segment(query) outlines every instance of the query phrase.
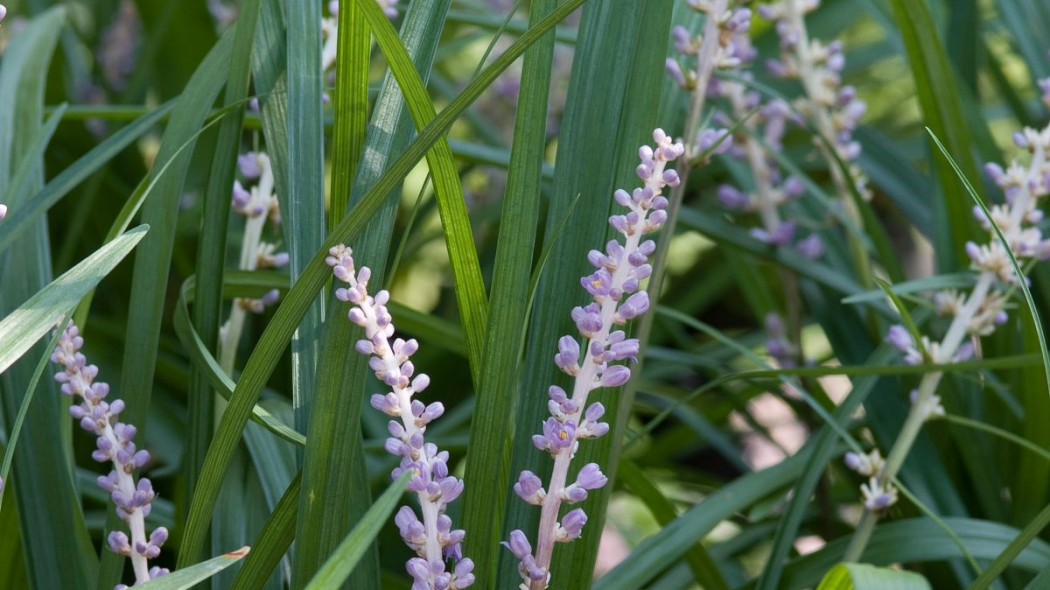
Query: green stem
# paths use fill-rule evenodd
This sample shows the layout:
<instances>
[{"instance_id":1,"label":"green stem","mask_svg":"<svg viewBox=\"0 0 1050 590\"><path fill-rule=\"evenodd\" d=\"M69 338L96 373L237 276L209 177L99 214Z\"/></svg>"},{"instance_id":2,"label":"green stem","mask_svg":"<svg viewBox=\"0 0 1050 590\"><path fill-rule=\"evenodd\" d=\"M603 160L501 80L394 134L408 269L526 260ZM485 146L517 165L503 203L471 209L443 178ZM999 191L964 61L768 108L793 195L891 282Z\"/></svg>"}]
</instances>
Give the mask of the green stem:
<instances>
[{"instance_id":1,"label":"green stem","mask_svg":"<svg viewBox=\"0 0 1050 590\"><path fill-rule=\"evenodd\" d=\"M879 484L883 489L895 479L928 416L926 410L929 400L933 395L943 375L940 371L924 375L919 385L917 398L913 403L903 427L892 448L882 471L876 476ZM858 562L872 534L879 515L876 511L865 510L842 561Z\"/></svg>"}]
</instances>

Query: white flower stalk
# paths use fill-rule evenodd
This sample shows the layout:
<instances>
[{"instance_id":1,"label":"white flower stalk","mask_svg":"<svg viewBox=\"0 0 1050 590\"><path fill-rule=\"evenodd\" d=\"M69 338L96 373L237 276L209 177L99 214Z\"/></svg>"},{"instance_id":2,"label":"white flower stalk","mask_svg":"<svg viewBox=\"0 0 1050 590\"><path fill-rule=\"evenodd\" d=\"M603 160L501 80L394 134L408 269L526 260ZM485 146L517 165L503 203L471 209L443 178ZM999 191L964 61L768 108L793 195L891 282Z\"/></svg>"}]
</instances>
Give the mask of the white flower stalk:
<instances>
[{"instance_id":1,"label":"white flower stalk","mask_svg":"<svg viewBox=\"0 0 1050 590\"><path fill-rule=\"evenodd\" d=\"M860 144L852 138L853 131L866 110L866 104L855 97L854 87L841 85L840 73L845 63L842 44L839 40L825 45L819 41L809 39L804 17L819 6L820 0L782 0L758 8L764 18L775 20L778 34L781 40L781 56L779 60L771 60L767 64L772 73L781 77L800 79L806 96L796 101L795 108L812 120L824 141L814 138L827 164L841 200L849 211L851 185L863 198L870 198L871 194L867 186L867 178L855 163L861 149ZM844 175L827 148L828 144L840 160L847 164L849 175Z\"/></svg>"},{"instance_id":2,"label":"white flower stalk","mask_svg":"<svg viewBox=\"0 0 1050 590\"><path fill-rule=\"evenodd\" d=\"M685 70L676 58L667 58L665 65L667 71L682 88L692 92L692 103L689 110L684 138L686 162L690 162L704 152L717 145L716 151L723 152L731 148L732 140L726 129L709 129L701 131L699 127L713 72L716 68L727 69L738 67L744 59L750 59L753 51L746 36L750 23L750 9L730 9L732 2L728 0L686 0L691 8L706 15L704 27L699 35L693 36L683 27L677 26L671 31L676 50L685 57L695 56L696 68L687 66Z\"/></svg>"},{"instance_id":3,"label":"white flower stalk","mask_svg":"<svg viewBox=\"0 0 1050 590\"><path fill-rule=\"evenodd\" d=\"M289 261L288 253L277 252L274 245L262 241L262 235L267 219L276 226L281 222L277 197L274 191L275 181L269 157L263 152L249 152L238 157L238 166L245 181L258 181L247 190L239 180L235 181L232 198L234 210L246 218L240 253L238 268L246 271L283 266ZM233 373L237 347L243 328L247 313L261 314L278 300L278 290L272 290L260 298L236 298L232 304L229 318L220 329L220 364L228 375Z\"/></svg>"},{"instance_id":4,"label":"white flower stalk","mask_svg":"<svg viewBox=\"0 0 1050 590\"><path fill-rule=\"evenodd\" d=\"M452 520L445 514L446 506L461 494L464 486L462 481L448 473L448 453L425 441L426 425L443 414L444 406L440 401L426 405L414 397L429 385L429 376L422 374L414 375L415 370L410 358L419 347L415 340L391 339L396 331L386 304L390 299L389 291L381 290L371 297L366 289L371 272L367 266L356 269L351 249L341 244L330 249L326 262L333 270L333 276L349 285L336 291L336 298L352 304L347 318L365 330L365 337L356 343L356 352L369 357L369 364L378 379L390 388L389 392L371 396L371 406L393 418L388 424L389 437L384 446L389 453L402 459L391 475L395 480L407 471L413 473L407 488L416 494L421 509L422 519L409 506L403 506L394 518L404 541L419 556L407 560L406 569L413 579L412 590L457 590L470 586L474 580L472 559L462 557L461 545L466 532L452 529ZM452 571L446 571L446 560L452 560Z\"/></svg>"},{"instance_id":5,"label":"white flower stalk","mask_svg":"<svg viewBox=\"0 0 1050 590\"><path fill-rule=\"evenodd\" d=\"M95 380L99 367L87 363L85 356L80 351L84 340L71 320L62 334L51 358L52 361L62 366L63 370L55 374L55 378L61 385L62 392L79 400L69 410L73 418L79 420L81 427L97 436L97 448L91 455L97 462L111 462L113 469L108 475L97 477L98 485L110 494L118 515L127 523L130 535L122 531L111 531L107 538L109 548L116 553L130 557L137 585L167 574L169 570L159 567L149 567L147 560L157 558L169 532L160 526L147 536L145 522L155 495L149 479L141 478L136 482L133 472L149 462L150 454L145 450L138 450L133 441L137 431L134 426L116 420L125 407L124 401L118 399L106 401L109 391L109 385ZM114 590L122 590L128 587L120 583Z\"/></svg>"},{"instance_id":6,"label":"white flower stalk","mask_svg":"<svg viewBox=\"0 0 1050 590\"><path fill-rule=\"evenodd\" d=\"M733 135L727 154L745 162L751 170L754 185L750 193L728 184L719 186L717 195L725 208L757 213L761 226L750 230L752 237L778 247L793 246L806 258L815 259L823 254L823 243L815 233L796 242L796 222L782 215L781 208L804 193L804 184L796 177L784 177L776 161L766 150L781 150L781 142L789 120L801 122L788 104L778 99L772 99L763 105L761 94L748 89L746 83L730 80L716 80L711 83L711 92L725 97L729 104L731 117L716 112L714 120L727 127L738 121L740 131ZM751 45L749 34L750 11L740 8L727 23L726 34L731 36L730 44L736 59L735 74L744 79L751 79L751 74L744 69L758 55Z\"/></svg>"},{"instance_id":7,"label":"white flower stalk","mask_svg":"<svg viewBox=\"0 0 1050 590\"><path fill-rule=\"evenodd\" d=\"M582 347L575 336L567 335L560 339L554 361L561 370L575 379L570 393L556 386L550 386L548 408L552 416L542 424L542 434L533 435L533 445L553 456L554 465L550 479L545 489L539 476L530 471L522 471L513 489L525 502L542 507L535 553L523 530L514 530L505 544L518 559L523 590L544 590L550 582L550 566L555 544L574 540L580 536L588 517L580 507L560 515L561 504L575 504L586 499L589 491L603 487L608 481L596 463L590 463L579 469L574 480L569 484L569 467L581 439L601 437L609 430L609 424L599 421L606 411L600 402L587 405L590 392L603 387L620 387L630 379L631 371L627 364L613 364L636 358L640 343L618 328L649 310L649 296L640 283L653 272L648 260L657 245L643 236L659 230L666 220L667 199L662 195L663 188L681 183L677 173L665 167L684 153L684 145L674 142L660 128L653 132L654 147L642 146L639 151L641 162L636 171L645 185L629 194L623 190L616 190L615 201L630 212L611 216L608 223L625 237L623 243L613 240L608 243L605 253L592 249L587 258L597 270L581 279L582 287L593 297L590 304L572 309L571 315L585 343Z\"/></svg>"},{"instance_id":8,"label":"white flower stalk","mask_svg":"<svg viewBox=\"0 0 1050 590\"><path fill-rule=\"evenodd\" d=\"M886 340L902 352L906 363L917 364L924 362L943 364L970 359L974 353L974 342L1008 320L1005 308L1010 294L1019 282L1006 250L995 233L991 220L999 227L1012 254L1022 266L1050 257L1050 240L1045 240L1036 224L1044 217L1038 206L1039 200L1050 194L1050 126L1039 131L1028 127L1014 135L1014 144L1031 154L1027 166L1015 160L1006 170L996 164L988 164L984 170L1004 192L1005 203L990 207L990 221L979 207L973 212L990 236L984 246L968 241L966 251L971 260L971 268L977 275L973 289L965 296L956 291L941 292L934 297L934 308L952 318L945 335L938 341L923 335L921 346L903 326L892 326ZM866 498L878 491L885 492L903 464L923 424L931 418L943 414L944 410L935 392L943 373L934 372L923 375L917 390L912 393L912 408L880 474L870 483ZM878 516L877 511L868 510L863 516L846 555L845 561L855 561L864 550Z\"/></svg>"}]
</instances>

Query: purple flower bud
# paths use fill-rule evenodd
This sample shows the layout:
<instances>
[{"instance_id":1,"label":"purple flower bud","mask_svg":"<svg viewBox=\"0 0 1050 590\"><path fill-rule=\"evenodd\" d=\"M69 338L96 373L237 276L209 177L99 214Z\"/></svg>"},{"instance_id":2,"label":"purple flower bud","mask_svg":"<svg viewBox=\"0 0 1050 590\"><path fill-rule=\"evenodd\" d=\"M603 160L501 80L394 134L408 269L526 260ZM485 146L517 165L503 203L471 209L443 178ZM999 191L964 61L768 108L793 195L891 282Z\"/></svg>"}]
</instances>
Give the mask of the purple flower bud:
<instances>
[{"instance_id":1,"label":"purple flower bud","mask_svg":"<svg viewBox=\"0 0 1050 590\"><path fill-rule=\"evenodd\" d=\"M558 346L559 352L554 356L555 363L562 371L571 376L578 374L579 370L578 364L579 360L580 348L578 342L573 338L569 336L562 336L558 342Z\"/></svg>"},{"instance_id":2,"label":"purple flower bud","mask_svg":"<svg viewBox=\"0 0 1050 590\"><path fill-rule=\"evenodd\" d=\"M457 590L466 588L474 583L475 577L472 573L474 565L471 559L467 558L458 561L455 566L452 583L450 586L450 590Z\"/></svg>"},{"instance_id":3,"label":"purple flower bud","mask_svg":"<svg viewBox=\"0 0 1050 590\"><path fill-rule=\"evenodd\" d=\"M131 554L131 547L127 535L121 531L113 531L108 536L108 544L111 551L118 554L127 556Z\"/></svg>"},{"instance_id":4,"label":"purple flower bud","mask_svg":"<svg viewBox=\"0 0 1050 590\"><path fill-rule=\"evenodd\" d=\"M965 251L969 258L975 263L980 259L980 249L978 245L972 241L968 241L965 246Z\"/></svg>"},{"instance_id":5,"label":"purple flower bud","mask_svg":"<svg viewBox=\"0 0 1050 590\"><path fill-rule=\"evenodd\" d=\"M608 480L606 476L601 472L599 466L595 463L588 463L578 473L576 481L574 485L589 490L598 489L604 486Z\"/></svg>"},{"instance_id":6,"label":"purple flower bud","mask_svg":"<svg viewBox=\"0 0 1050 590\"><path fill-rule=\"evenodd\" d=\"M623 365L613 365L606 368L602 374L600 380L600 386L605 387L619 387L628 381L631 375L630 369Z\"/></svg>"},{"instance_id":7,"label":"purple flower bud","mask_svg":"<svg viewBox=\"0 0 1050 590\"><path fill-rule=\"evenodd\" d=\"M527 470L520 473L519 480L513 487L515 493L525 501L531 504L537 505L541 505L546 495L542 485L542 481L532 472Z\"/></svg>"},{"instance_id":8,"label":"purple flower bud","mask_svg":"<svg viewBox=\"0 0 1050 590\"><path fill-rule=\"evenodd\" d=\"M911 335L903 325L895 324L890 327L887 334L886 341L896 348L901 352L905 352L914 347L914 341Z\"/></svg>"},{"instance_id":9,"label":"purple flower bud","mask_svg":"<svg viewBox=\"0 0 1050 590\"><path fill-rule=\"evenodd\" d=\"M688 88L688 83L679 63L675 58L667 57L665 63L665 69L679 87L684 88ZM647 177L643 177L642 180L647 180Z\"/></svg>"},{"instance_id":10,"label":"purple flower bud","mask_svg":"<svg viewBox=\"0 0 1050 590\"><path fill-rule=\"evenodd\" d=\"M239 211L243 211L251 200L251 194L246 190L244 188L239 181L235 181L232 194L232 204L234 208Z\"/></svg>"},{"instance_id":11,"label":"purple flower bud","mask_svg":"<svg viewBox=\"0 0 1050 590\"><path fill-rule=\"evenodd\" d=\"M729 209L736 210L748 209L751 200L750 196L742 192L732 185L724 184L719 186L716 193L717 197L723 206Z\"/></svg>"},{"instance_id":12,"label":"purple flower bud","mask_svg":"<svg viewBox=\"0 0 1050 590\"><path fill-rule=\"evenodd\" d=\"M511 552L520 560L524 560L527 557L531 557L532 548L525 534L520 530L515 530L510 533L508 542L500 543L512 551Z\"/></svg>"},{"instance_id":13,"label":"purple flower bud","mask_svg":"<svg viewBox=\"0 0 1050 590\"><path fill-rule=\"evenodd\" d=\"M583 527L587 521L587 517L582 509L577 508L569 512L562 518L558 533L562 534L556 534L557 541L567 542L578 538L582 532Z\"/></svg>"},{"instance_id":14,"label":"purple flower bud","mask_svg":"<svg viewBox=\"0 0 1050 590\"><path fill-rule=\"evenodd\" d=\"M253 152L249 152L238 156L237 161L241 173L245 178L250 180L258 178L262 173L257 154Z\"/></svg>"},{"instance_id":15,"label":"purple flower bud","mask_svg":"<svg viewBox=\"0 0 1050 590\"><path fill-rule=\"evenodd\" d=\"M691 51L692 38L688 30L684 27L680 25L676 25L671 29L671 34L676 50L681 53L690 53Z\"/></svg>"},{"instance_id":16,"label":"purple flower bud","mask_svg":"<svg viewBox=\"0 0 1050 590\"><path fill-rule=\"evenodd\" d=\"M824 245L818 234L813 233L797 243L796 247L801 255L808 260L815 260L821 257L824 252Z\"/></svg>"}]
</instances>

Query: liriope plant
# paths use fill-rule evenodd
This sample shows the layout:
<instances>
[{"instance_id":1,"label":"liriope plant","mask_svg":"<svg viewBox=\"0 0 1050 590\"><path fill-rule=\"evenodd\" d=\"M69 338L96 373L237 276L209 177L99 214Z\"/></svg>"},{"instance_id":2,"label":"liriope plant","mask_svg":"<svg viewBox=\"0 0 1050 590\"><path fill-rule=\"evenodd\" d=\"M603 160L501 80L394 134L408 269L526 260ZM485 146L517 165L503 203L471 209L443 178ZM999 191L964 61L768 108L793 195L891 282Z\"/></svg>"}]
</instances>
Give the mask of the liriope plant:
<instances>
[{"instance_id":1,"label":"liriope plant","mask_svg":"<svg viewBox=\"0 0 1050 590\"><path fill-rule=\"evenodd\" d=\"M894 588L1042 588L1050 577L1047 363L1040 319L1047 311L1044 222L1036 203L1047 191L1050 17L1039 2L652 1L354 0L209 0L179 3L9 1L0 8L0 562L0 588L69 588L388 588L861 588L875 580ZM1018 128L1019 164L1000 166L1008 129ZM967 185L988 209L973 209Z\"/></svg>"}]
</instances>

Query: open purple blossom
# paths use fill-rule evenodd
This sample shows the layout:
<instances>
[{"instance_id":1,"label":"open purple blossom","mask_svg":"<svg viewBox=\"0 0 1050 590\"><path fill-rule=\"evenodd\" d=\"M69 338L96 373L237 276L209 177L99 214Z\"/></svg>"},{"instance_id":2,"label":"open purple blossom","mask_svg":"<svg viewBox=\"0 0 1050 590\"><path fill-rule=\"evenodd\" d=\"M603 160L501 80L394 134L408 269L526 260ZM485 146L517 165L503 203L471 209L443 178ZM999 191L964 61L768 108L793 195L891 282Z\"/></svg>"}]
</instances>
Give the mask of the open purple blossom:
<instances>
[{"instance_id":1,"label":"open purple blossom","mask_svg":"<svg viewBox=\"0 0 1050 590\"><path fill-rule=\"evenodd\" d=\"M70 407L70 413L80 424L83 429L97 436L96 449L91 455L96 461L112 463L113 469L108 475L98 477L98 485L109 494L116 507L116 513L128 524L129 532L111 531L107 538L109 548L116 553L129 557L132 563L137 585L168 573L167 568L149 567L148 560L158 557L162 545L167 540L168 531L160 526L147 536L144 518L149 515L155 494L149 479L141 478L136 482L133 472L150 462L149 451L138 449L133 441L136 434L136 427L116 420L126 405L120 399L106 400L109 393L108 383L94 381L98 371L98 366L88 364L84 355L80 352L83 342L78 329L71 320L61 335L51 360L63 367L55 376L63 393L80 401ZM122 584L117 586L117 590L127 588Z\"/></svg>"},{"instance_id":2,"label":"open purple blossom","mask_svg":"<svg viewBox=\"0 0 1050 590\"><path fill-rule=\"evenodd\" d=\"M407 562L406 569L414 581L413 590L454 590L470 586L474 580L472 559L462 557L461 546L465 531L452 529L452 521L445 513L446 507L462 493L463 481L449 474L448 453L425 441L424 435L428 424L443 414L445 408L439 401L428 405L412 397L429 386L429 377L421 373L417 375L410 357L418 350L417 340L391 339L396 331L386 304L390 299L389 291L381 290L371 297L366 289L371 272L367 266L356 270L351 248L339 245L330 249L326 262L333 270L334 276L349 285L336 291L336 297L352 305L347 318L364 329L365 338L358 341L355 347L358 353L369 357L369 364L379 381L391 389L387 392L371 395L371 406L395 419L388 423L389 438L385 442L385 449L402 460L392 474L395 479L407 471L413 474L407 488L416 493L420 506L422 519L409 506L402 506L395 519L403 540L418 555ZM446 570L446 560L452 560L452 571Z\"/></svg>"},{"instance_id":3,"label":"open purple blossom","mask_svg":"<svg viewBox=\"0 0 1050 590\"><path fill-rule=\"evenodd\" d=\"M538 476L530 471L523 471L513 489L524 501L542 507L535 551L522 530L514 530L505 544L518 559L523 590L541 590L547 587L554 544L579 538L588 517L581 508L574 509L559 517L561 505L578 503L586 499L589 491L603 487L608 480L596 463L582 466L570 483L569 466L581 438L596 438L608 432L609 424L600 421L606 411L601 403L586 404L589 392L602 387L619 387L630 378L631 372L627 365L614 363L634 359L638 352L638 340L627 338L620 326L648 310L649 300L640 283L653 272L647 257L655 251L655 242L643 239L645 235L659 230L666 218L667 199L661 193L665 187L679 185L680 179L675 171L666 169L666 164L684 154L684 147L658 129L653 132L655 147L642 146L639 151L641 162L636 171L645 185L630 193L617 189L613 198L629 212L610 216L609 224L624 236L624 241L610 240L604 252L593 250L587 256L595 271L581 279L581 284L592 298L592 303L572 309L571 316L585 342L580 346L576 337L568 335L559 339L555 363L561 371L574 378L571 396L560 387L550 386L548 408L552 416L543 422L541 434L533 435L533 445L554 457L554 468L546 489Z\"/></svg>"},{"instance_id":4,"label":"open purple blossom","mask_svg":"<svg viewBox=\"0 0 1050 590\"><path fill-rule=\"evenodd\" d=\"M2 4L0 4L0 23L3 23L2 22L6 16L7 12L7 7Z\"/></svg>"}]
</instances>

